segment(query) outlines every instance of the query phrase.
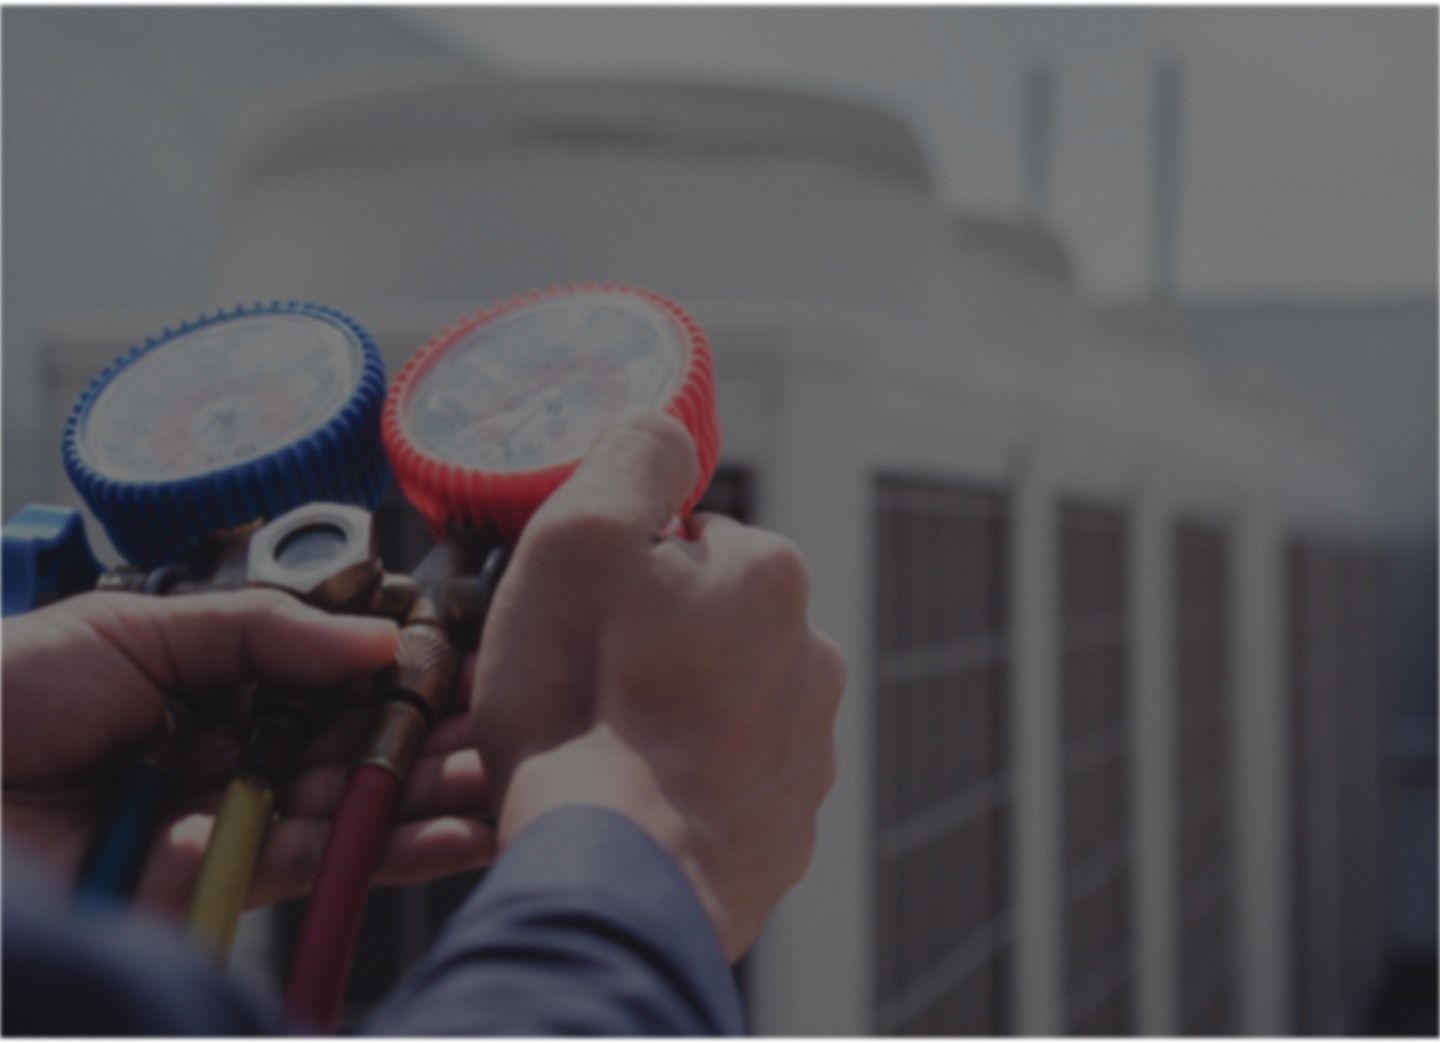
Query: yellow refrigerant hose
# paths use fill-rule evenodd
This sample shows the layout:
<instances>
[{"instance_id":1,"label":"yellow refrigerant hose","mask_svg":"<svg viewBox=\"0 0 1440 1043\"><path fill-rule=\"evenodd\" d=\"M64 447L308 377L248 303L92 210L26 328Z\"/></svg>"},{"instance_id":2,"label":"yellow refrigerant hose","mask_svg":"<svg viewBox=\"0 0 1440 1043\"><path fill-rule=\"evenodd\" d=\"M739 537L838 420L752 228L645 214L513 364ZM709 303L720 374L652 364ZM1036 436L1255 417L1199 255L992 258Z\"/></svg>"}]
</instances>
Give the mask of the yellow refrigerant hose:
<instances>
[{"instance_id":1,"label":"yellow refrigerant hose","mask_svg":"<svg viewBox=\"0 0 1440 1043\"><path fill-rule=\"evenodd\" d=\"M240 777L231 781L225 792L191 899L188 922L191 935L208 948L223 962L229 953L276 803L276 790L258 779Z\"/></svg>"}]
</instances>

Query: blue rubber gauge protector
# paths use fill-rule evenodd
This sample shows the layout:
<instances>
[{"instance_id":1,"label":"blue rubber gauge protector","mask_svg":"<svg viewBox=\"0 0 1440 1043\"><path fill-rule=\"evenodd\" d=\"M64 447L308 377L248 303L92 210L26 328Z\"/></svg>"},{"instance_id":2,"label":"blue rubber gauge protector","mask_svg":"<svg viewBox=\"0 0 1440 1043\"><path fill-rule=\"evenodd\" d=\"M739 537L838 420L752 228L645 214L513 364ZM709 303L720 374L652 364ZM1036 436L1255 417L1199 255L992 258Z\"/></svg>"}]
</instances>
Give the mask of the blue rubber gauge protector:
<instances>
[{"instance_id":1,"label":"blue rubber gauge protector","mask_svg":"<svg viewBox=\"0 0 1440 1043\"><path fill-rule=\"evenodd\" d=\"M0 571L3 588L3 616L9 616L30 611L46 603L93 587L103 571L90 549L81 513L65 508L29 504L8 521L0 532L3 544L3 566Z\"/></svg>"},{"instance_id":2,"label":"blue rubber gauge protector","mask_svg":"<svg viewBox=\"0 0 1440 1043\"><path fill-rule=\"evenodd\" d=\"M375 509L391 477L378 437L386 381L379 350L361 326L337 311L311 304L277 302L205 316L138 344L99 375L80 397L67 422L63 442L64 462L71 481L129 563L148 568L172 562L203 570L215 535L321 499Z\"/></svg>"}]
</instances>

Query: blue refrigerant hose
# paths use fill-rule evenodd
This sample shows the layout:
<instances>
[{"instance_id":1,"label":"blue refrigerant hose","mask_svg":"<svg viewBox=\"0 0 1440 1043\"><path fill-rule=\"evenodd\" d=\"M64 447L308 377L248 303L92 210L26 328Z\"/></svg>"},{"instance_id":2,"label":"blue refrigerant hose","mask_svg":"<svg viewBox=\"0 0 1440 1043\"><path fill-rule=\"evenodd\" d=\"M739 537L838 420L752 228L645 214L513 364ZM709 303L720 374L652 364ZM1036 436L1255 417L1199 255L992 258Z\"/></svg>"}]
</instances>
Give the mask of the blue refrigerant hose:
<instances>
[{"instance_id":1,"label":"blue refrigerant hose","mask_svg":"<svg viewBox=\"0 0 1440 1043\"><path fill-rule=\"evenodd\" d=\"M160 812L168 787L168 772L152 763L138 762L129 766L117 797L94 840L82 869L76 892L76 902L101 901L120 904L127 902L134 892L159 820Z\"/></svg>"},{"instance_id":2,"label":"blue refrigerant hose","mask_svg":"<svg viewBox=\"0 0 1440 1043\"><path fill-rule=\"evenodd\" d=\"M145 742L136 760L127 767L114 799L94 838L82 866L76 890L76 901L123 904L132 898L163 811L173 762L194 728L193 710L184 702L173 697L167 704L163 722Z\"/></svg>"}]
</instances>

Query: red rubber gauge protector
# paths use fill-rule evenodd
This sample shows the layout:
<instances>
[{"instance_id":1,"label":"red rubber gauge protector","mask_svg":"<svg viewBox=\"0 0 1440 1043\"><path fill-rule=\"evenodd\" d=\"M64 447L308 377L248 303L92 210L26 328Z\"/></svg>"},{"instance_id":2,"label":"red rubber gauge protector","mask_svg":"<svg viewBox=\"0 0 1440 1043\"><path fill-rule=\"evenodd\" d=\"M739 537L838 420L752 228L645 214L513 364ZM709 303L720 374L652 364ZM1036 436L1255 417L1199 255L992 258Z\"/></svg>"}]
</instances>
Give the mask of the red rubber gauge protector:
<instances>
[{"instance_id":1,"label":"red rubber gauge protector","mask_svg":"<svg viewBox=\"0 0 1440 1043\"><path fill-rule=\"evenodd\" d=\"M717 463L719 440L712 357L705 333L682 308L660 295L626 286L588 284L515 297L478 312L420 349L393 381L382 414L383 442L397 482L438 538L451 526L492 527L513 543L533 512L571 474L600 430L630 414L660 409L683 423L695 441L702 474L681 512L687 515L703 495Z\"/></svg>"}]
</instances>

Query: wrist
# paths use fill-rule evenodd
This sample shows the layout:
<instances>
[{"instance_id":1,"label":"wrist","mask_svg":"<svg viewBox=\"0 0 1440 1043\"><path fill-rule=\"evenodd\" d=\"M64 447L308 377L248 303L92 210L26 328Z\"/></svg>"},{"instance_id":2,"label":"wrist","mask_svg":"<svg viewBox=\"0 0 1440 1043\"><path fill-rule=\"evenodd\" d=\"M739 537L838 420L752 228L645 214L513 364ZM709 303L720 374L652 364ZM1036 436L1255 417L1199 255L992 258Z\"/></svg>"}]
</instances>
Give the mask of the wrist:
<instances>
[{"instance_id":1,"label":"wrist","mask_svg":"<svg viewBox=\"0 0 1440 1043\"><path fill-rule=\"evenodd\" d=\"M548 812L575 806L597 806L620 814L650 836L674 861L690 885L730 960L739 957L732 942L728 913L700 857L701 843L687 817L665 794L648 763L607 726L598 724L589 732L553 749L526 757L513 769L501 807L498 825L499 844L502 851L520 832Z\"/></svg>"}]
</instances>

